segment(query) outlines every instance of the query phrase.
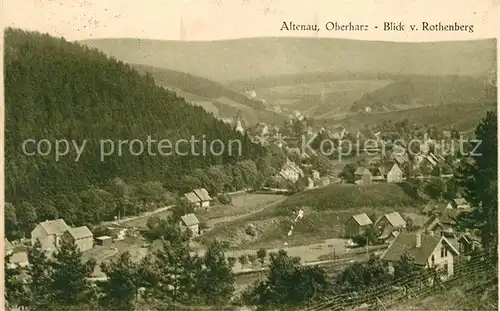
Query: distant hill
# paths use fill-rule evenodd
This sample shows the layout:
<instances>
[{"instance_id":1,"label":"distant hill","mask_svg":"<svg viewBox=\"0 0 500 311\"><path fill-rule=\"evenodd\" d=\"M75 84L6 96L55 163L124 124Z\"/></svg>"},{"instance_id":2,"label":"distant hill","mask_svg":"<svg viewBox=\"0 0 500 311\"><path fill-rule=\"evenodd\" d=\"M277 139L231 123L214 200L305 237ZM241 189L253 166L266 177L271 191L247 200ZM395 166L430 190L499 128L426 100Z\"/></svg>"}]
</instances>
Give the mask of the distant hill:
<instances>
[{"instance_id":1,"label":"distant hill","mask_svg":"<svg viewBox=\"0 0 500 311\"><path fill-rule=\"evenodd\" d=\"M390 111L408 108L415 108L425 106L435 106L447 104L464 103L478 103L493 102L497 100L496 88L488 84L488 77L448 76L412 76L408 77L402 77L382 88L366 93L351 106L352 112L363 111L368 108L372 111Z\"/></svg>"},{"instance_id":2,"label":"distant hill","mask_svg":"<svg viewBox=\"0 0 500 311\"><path fill-rule=\"evenodd\" d=\"M360 113L352 114L346 117L317 119L315 123L328 127L332 127L341 125L352 131L364 129L366 126L371 127L386 121L398 121L406 119L410 119L420 124L425 124L448 129L453 126L458 130L465 133L473 132L479 121L484 118L486 111L497 111L497 106L496 102L490 102L488 103L466 103L414 108L395 111L372 113Z\"/></svg>"},{"instance_id":3,"label":"distant hill","mask_svg":"<svg viewBox=\"0 0 500 311\"><path fill-rule=\"evenodd\" d=\"M496 66L496 40L418 43L403 43L364 41L342 39L294 38L253 38L204 42L168 41L141 39L128 39L115 38L86 40L81 42L126 62L170 69L191 74L220 82L228 82L238 80L254 80L265 76L288 75L322 72L341 74L363 73L368 74L431 75L485 75Z\"/></svg>"},{"instance_id":4,"label":"distant hill","mask_svg":"<svg viewBox=\"0 0 500 311\"><path fill-rule=\"evenodd\" d=\"M260 121L270 123L283 121L285 117L279 114L268 111L263 103L257 100L251 99L246 96L243 91L237 91L229 87L202 77L173 70L138 64L130 64L142 74L150 73L155 80L160 85L174 92L185 99L189 102L202 107L209 112L221 118L232 118L239 116L244 119L250 124L254 124Z\"/></svg>"}]
</instances>

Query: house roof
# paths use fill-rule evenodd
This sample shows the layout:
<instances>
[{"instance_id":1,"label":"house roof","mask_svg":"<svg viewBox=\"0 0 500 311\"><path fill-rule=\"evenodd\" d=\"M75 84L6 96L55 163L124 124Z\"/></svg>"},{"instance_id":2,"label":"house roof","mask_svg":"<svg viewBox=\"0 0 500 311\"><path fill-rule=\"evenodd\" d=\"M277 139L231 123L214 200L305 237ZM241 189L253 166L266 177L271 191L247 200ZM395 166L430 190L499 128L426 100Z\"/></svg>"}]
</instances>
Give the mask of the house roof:
<instances>
[{"instance_id":1,"label":"house roof","mask_svg":"<svg viewBox=\"0 0 500 311\"><path fill-rule=\"evenodd\" d=\"M70 228L63 219L58 219L54 220L47 220L38 224L41 226L48 235L53 235L53 234L57 235L61 235Z\"/></svg>"},{"instance_id":2,"label":"house roof","mask_svg":"<svg viewBox=\"0 0 500 311\"><path fill-rule=\"evenodd\" d=\"M444 227L440 220L437 216L435 216L435 215L431 217L424 223L423 228L427 230L433 230L433 228L437 225L438 225L443 228L445 228Z\"/></svg>"},{"instance_id":3,"label":"house roof","mask_svg":"<svg viewBox=\"0 0 500 311\"><path fill-rule=\"evenodd\" d=\"M207 190L204 188L198 188L200 189L196 189L193 191L201 200L202 201L209 201L213 199L209 196L209 195Z\"/></svg>"},{"instance_id":4,"label":"house roof","mask_svg":"<svg viewBox=\"0 0 500 311\"><path fill-rule=\"evenodd\" d=\"M199 224L199 221L196 216L192 213L181 216L181 220L186 226L190 226L194 225Z\"/></svg>"},{"instance_id":5,"label":"house roof","mask_svg":"<svg viewBox=\"0 0 500 311\"><path fill-rule=\"evenodd\" d=\"M377 222L378 223L381 219L386 218L390 225L394 227L398 227L405 226L406 224L406 222L401 215L397 212L390 212L392 213L388 213L382 216Z\"/></svg>"},{"instance_id":6,"label":"house roof","mask_svg":"<svg viewBox=\"0 0 500 311\"><path fill-rule=\"evenodd\" d=\"M367 168L363 167L358 167L355 172L354 174L356 175L371 174L369 170Z\"/></svg>"},{"instance_id":7,"label":"house roof","mask_svg":"<svg viewBox=\"0 0 500 311\"><path fill-rule=\"evenodd\" d=\"M69 228L71 229L67 230L72 237L76 239L81 238L93 237L93 233L91 232L87 226L80 226L82 227Z\"/></svg>"},{"instance_id":8,"label":"house roof","mask_svg":"<svg viewBox=\"0 0 500 311\"><path fill-rule=\"evenodd\" d=\"M190 203L197 203L201 202L200 198L193 192L188 192L190 193L185 193L184 196Z\"/></svg>"},{"instance_id":9,"label":"house roof","mask_svg":"<svg viewBox=\"0 0 500 311\"><path fill-rule=\"evenodd\" d=\"M480 238L471 233L463 233L458 239L458 241L463 240L464 240L468 243L479 242L481 241Z\"/></svg>"},{"instance_id":10,"label":"house roof","mask_svg":"<svg viewBox=\"0 0 500 311\"><path fill-rule=\"evenodd\" d=\"M12 264L27 263L28 261L28 256L27 252L16 252L18 253L14 253L10 258L9 262Z\"/></svg>"},{"instance_id":11,"label":"house roof","mask_svg":"<svg viewBox=\"0 0 500 311\"><path fill-rule=\"evenodd\" d=\"M362 213L364 214L353 215L352 218L361 226L371 225L373 223L371 219L370 219L366 213Z\"/></svg>"},{"instance_id":12,"label":"house roof","mask_svg":"<svg viewBox=\"0 0 500 311\"><path fill-rule=\"evenodd\" d=\"M444 237L440 237L418 233L409 233L403 232L398 235L389 246L382 256L382 259L389 261L400 261L402 256L406 251L414 260L415 264L420 265L426 265L429 258L440 243L447 245L449 249L457 255L458 255L458 251ZM417 234L420 234L421 239L421 243L420 247L416 247Z\"/></svg>"},{"instance_id":13,"label":"house roof","mask_svg":"<svg viewBox=\"0 0 500 311\"><path fill-rule=\"evenodd\" d=\"M9 251L14 249L14 248L11 242L7 240L9 239L5 238L4 241L4 247L5 251Z\"/></svg>"}]
</instances>

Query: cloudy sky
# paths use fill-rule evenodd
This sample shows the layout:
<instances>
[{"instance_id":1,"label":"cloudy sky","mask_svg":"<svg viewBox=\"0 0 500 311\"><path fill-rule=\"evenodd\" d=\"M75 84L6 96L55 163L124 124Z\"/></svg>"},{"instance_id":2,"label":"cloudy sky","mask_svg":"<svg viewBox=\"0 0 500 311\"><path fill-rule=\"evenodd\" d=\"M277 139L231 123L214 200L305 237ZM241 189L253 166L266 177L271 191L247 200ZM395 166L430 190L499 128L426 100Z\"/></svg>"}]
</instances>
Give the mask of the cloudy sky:
<instances>
[{"instance_id":1,"label":"cloudy sky","mask_svg":"<svg viewBox=\"0 0 500 311\"><path fill-rule=\"evenodd\" d=\"M215 40L245 37L280 36L313 36L394 41L429 41L477 39L494 37L500 32L498 20L499 5L497 0L459 2L453 1L400 1L395 4L386 4L391 1L358 0L354 1L315 1L225 0L213 1L191 0L144 0L140 1L128 0L115 1L107 0L66 0L62 1L42 0L3 0L2 18L4 25L45 32L71 40L95 38L126 37L177 40ZM279 31L284 20L307 24L317 22L323 28L327 21L343 23L349 22L381 26L384 21L388 21L420 24L424 21L450 23L474 24L474 33L426 32L383 32L381 28L359 33L346 33L322 31L312 34Z\"/></svg>"}]
</instances>

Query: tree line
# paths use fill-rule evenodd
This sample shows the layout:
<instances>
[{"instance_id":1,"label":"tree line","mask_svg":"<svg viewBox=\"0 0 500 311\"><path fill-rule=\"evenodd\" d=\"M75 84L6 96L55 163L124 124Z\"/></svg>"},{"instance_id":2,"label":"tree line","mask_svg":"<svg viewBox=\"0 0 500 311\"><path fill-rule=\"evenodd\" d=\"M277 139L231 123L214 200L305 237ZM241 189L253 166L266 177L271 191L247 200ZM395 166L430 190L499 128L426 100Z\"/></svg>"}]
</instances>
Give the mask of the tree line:
<instances>
[{"instance_id":1,"label":"tree line","mask_svg":"<svg viewBox=\"0 0 500 311\"><path fill-rule=\"evenodd\" d=\"M118 216L133 215L171 202L173 197L197 187L206 187L211 194L256 187L277 170L284 160L280 150L269 150L252 142L247 135L241 135L228 125L208 114L201 108L190 105L174 93L156 85L152 75L142 75L127 64L108 57L100 51L45 34L10 28L5 30L5 91L6 113L5 174L6 214L6 232L10 239L27 235L37 221L62 217L71 225L89 225ZM99 140L110 139L114 141L123 140L143 139L150 134L155 139L168 139L173 142L184 139L205 137L206 141L220 140L226 142L238 139L241 143L241 154L231 154L227 147L222 155L196 156L201 146L195 146L195 152L187 155L152 156L146 153L139 155L114 153L101 162ZM22 143L28 139L45 139L54 142L59 139L74 140L79 143L87 141L84 151L77 162L75 149L57 161L52 154L47 156L38 155L28 156L22 152Z\"/></svg>"}]
</instances>

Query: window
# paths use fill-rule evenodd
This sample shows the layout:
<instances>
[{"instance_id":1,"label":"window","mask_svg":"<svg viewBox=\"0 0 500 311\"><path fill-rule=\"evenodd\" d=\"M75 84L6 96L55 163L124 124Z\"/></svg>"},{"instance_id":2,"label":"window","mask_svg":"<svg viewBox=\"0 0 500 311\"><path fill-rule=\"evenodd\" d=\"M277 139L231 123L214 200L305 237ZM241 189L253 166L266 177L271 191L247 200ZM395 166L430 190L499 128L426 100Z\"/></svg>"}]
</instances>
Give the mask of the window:
<instances>
[{"instance_id":1,"label":"window","mask_svg":"<svg viewBox=\"0 0 500 311\"><path fill-rule=\"evenodd\" d=\"M435 262L435 257L433 254L431 258L432 266L434 266Z\"/></svg>"},{"instance_id":2,"label":"window","mask_svg":"<svg viewBox=\"0 0 500 311\"><path fill-rule=\"evenodd\" d=\"M445 257L445 247L441 247L441 258Z\"/></svg>"}]
</instances>

